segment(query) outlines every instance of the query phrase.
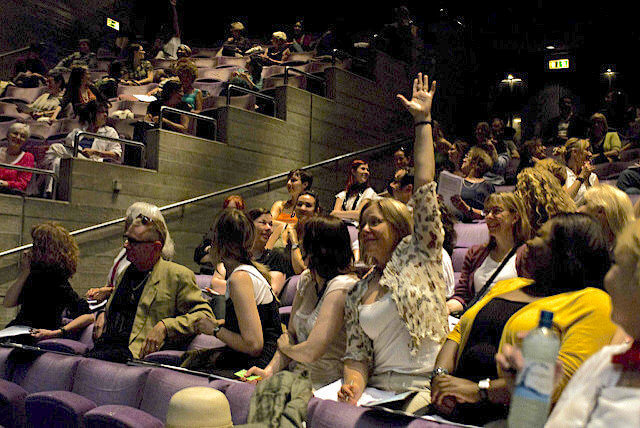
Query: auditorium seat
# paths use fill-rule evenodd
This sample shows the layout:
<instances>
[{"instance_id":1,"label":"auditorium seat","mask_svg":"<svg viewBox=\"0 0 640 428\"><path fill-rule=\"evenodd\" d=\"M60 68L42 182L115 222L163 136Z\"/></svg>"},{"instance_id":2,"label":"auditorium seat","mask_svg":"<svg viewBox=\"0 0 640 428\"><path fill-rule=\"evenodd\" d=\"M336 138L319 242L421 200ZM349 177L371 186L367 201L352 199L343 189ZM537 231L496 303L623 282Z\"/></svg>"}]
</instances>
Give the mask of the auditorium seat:
<instances>
[{"instance_id":1,"label":"auditorium seat","mask_svg":"<svg viewBox=\"0 0 640 428\"><path fill-rule=\"evenodd\" d=\"M233 66L237 67L246 68L246 65L250 58L246 57L234 57L218 56L217 59L216 67L225 66Z\"/></svg>"},{"instance_id":2,"label":"auditorium seat","mask_svg":"<svg viewBox=\"0 0 640 428\"><path fill-rule=\"evenodd\" d=\"M295 75L294 73L290 73L287 80L287 85L300 89L307 90L307 77L303 75ZM284 76L272 76L264 80L264 84L263 89L265 90L284 85Z\"/></svg>"},{"instance_id":3,"label":"auditorium seat","mask_svg":"<svg viewBox=\"0 0 640 428\"><path fill-rule=\"evenodd\" d=\"M4 121L0 122L0 141L6 139L7 137L8 129L17 121L14 119L6 121Z\"/></svg>"},{"instance_id":4,"label":"auditorium seat","mask_svg":"<svg viewBox=\"0 0 640 428\"><path fill-rule=\"evenodd\" d=\"M627 168L635 163L635 161L627 161L625 162L619 161L617 162L610 162L599 164L594 165L594 172L598 177L598 178L603 180L608 179L614 179L618 177L621 172Z\"/></svg>"},{"instance_id":5,"label":"auditorium seat","mask_svg":"<svg viewBox=\"0 0 640 428\"><path fill-rule=\"evenodd\" d=\"M636 161L640 159L640 148L635 148L637 149L631 149L623 151L620 153L620 157L619 159L621 162Z\"/></svg>"},{"instance_id":6,"label":"auditorium seat","mask_svg":"<svg viewBox=\"0 0 640 428\"><path fill-rule=\"evenodd\" d=\"M237 69L234 67L228 67L230 68L225 68L217 69L219 68L211 69L205 69L200 71L196 82L227 82L231 76Z\"/></svg>"},{"instance_id":7,"label":"auditorium seat","mask_svg":"<svg viewBox=\"0 0 640 428\"><path fill-rule=\"evenodd\" d=\"M42 94L46 91L46 86L42 86L34 88L23 88L12 86L10 86L5 89L4 97L0 98L0 102L18 102L26 104L32 103L34 101Z\"/></svg>"},{"instance_id":8,"label":"auditorium seat","mask_svg":"<svg viewBox=\"0 0 640 428\"><path fill-rule=\"evenodd\" d=\"M138 409L126 406L116 405L104 405L90 410L83 415L82 420L82 424L83 428L110 428L114 427L125 428L161 428L165 426L162 421L145 412Z\"/></svg>"},{"instance_id":9,"label":"auditorium seat","mask_svg":"<svg viewBox=\"0 0 640 428\"><path fill-rule=\"evenodd\" d=\"M159 85L156 83L149 83L149 84L138 86L118 85L118 96L125 95L146 95L150 91Z\"/></svg>"},{"instance_id":10,"label":"auditorium seat","mask_svg":"<svg viewBox=\"0 0 640 428\"><path fill-rule=\"evenodd\" d=\"M224 82L212 82L200 81L193 84L194 88L199 89L204 92L205 92L204 97L211 96L219 96L224 86Z\"/></svg>"},{"instance_id":11,"label":"auditorium seat","mask_svg":"<svg viewBox=\"0 0 640 428\"><path fill-rule=\"evenodd\" d=\"M3 116L11 118L19 119L23 121L27 121L32 119L30 115L24 113L20 113L17 108L16 104L8 102L0 102L0 116Z\"/></svg>"},{"instance_id":12,"label":"auditorium seat","mask_svg":"<svg viewBox=\"0 0 640 428\"><path fill-rule=\"evenodd\" d=\"M489 234L485 222L480 223L457 223L454 225L457 235L456 247L463 248L468 248L472 246L487 243L489 239Z\"/></svg>"}]
</instances>

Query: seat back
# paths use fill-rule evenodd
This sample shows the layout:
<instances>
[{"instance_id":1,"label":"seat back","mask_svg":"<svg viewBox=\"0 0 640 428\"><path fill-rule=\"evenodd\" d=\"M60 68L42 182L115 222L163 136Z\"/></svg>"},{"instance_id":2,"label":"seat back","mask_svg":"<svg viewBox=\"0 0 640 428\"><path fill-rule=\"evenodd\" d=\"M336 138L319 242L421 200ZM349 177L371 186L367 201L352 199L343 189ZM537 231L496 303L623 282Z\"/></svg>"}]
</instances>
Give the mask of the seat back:
<instances>
[{"instance_id":1,"label":"seat back","mask_svg":"<svg viewBox=\"0 0 640 428\"><path fill-rule=\"evenodd\" d=\"M255 385L244 383L231 383L224 392L229 402L232 416L232 421L234 425L245 424L247 421L251 397L255 389Z\"/></svg>"},{"instance_id":2,"label":"seat back","mask_svg":"<svg viewBox=\"0 0 640 428\"><path fill-rule=\"evenodd\" d=\"M135 86L119 85L118 88L118 95L146 95L150 91L159 85L155 83L150 83L148 84L139 86Z\"/></svg>"},{"instance_id":3,"label":"seat back","mask_svg":"<svg viewBox=\"0 0 640 428\"><path fill-rule=\"evenodd\" d=\"M14 118L13 120L5 121L0 122L0 140L5 140L7 137L8 130L16 121Z\"/></svg>"},{"instance_id":4,"label":"seat back","mask_svg":"<svg viewBox=\"0 0 640 428\"><path fill-rule=\"evenodd\" d=\"M631 149L623 151L620 154L620 161L624 162L633 161L640 159L640 148L635 148L637 149Z\"/></svg>"},{"instance_id":5,"label":"seat back","mask_svg":"<svg viewBox=\"0 0 640 428\"><path fill-rule=\"evenodd\" d=\"M79 356L68 356L51 353L45 353L37 358L28 368L26 371L20 370L14 372L13 382L19 385L30 393L59 390L69 391L71 390L78 365L83 358Z\"/></svg>"},{"instance_id":6,"label":"seat back","mask_svg":"<svg viewBox=\"0 0 640 428\"><path fill-rule=\"evenodd\" d=\"M465 248L486 243L489 241L489 234L485 223L456 223L454 227L456 231L457 235L456 247Z\"/></svg>"},{"instance_id":7,"label":"seat back","mask_svg":"<svg viewBox=\"0 0 640 428\"><path fill-rule=\"evenodd\" d=\"M224 82L216 82L198 81L193 83L193 87L207 92L205 99L210 96L219 96L224 86ZM204 101L203 104L204 106Z\"/></svg>"},{"instance_id":8,"label":"seat back","mask_svg":"<svg viewBox=\"0 0 640 428\"><path fill-rule=\"evenodd\" d=\"M236 57L219 56L217 59L217 66L235 66L245 68L247 63L250 59L247 57Z\"/></svg>"},{"instance_id":9,"label":"seat back","mask_svg":"<svg viewBox=\"0 0 640 428\"><path fill-rule=\"evenodd\" d=\"M149 374L144 387L140 409L165 422L167 413L168 405L171 398L175 393L187 387L200 386L210 387L219 390L224 393L230 383L220 380L216 380L211 382L205 377L196 376L164 369L153 369Z\"/></svg>"},{"instance_id":10,"label":"seat back","mask_svg":"<svg viewBox=\"0 0 640 428\"><path fill-rule=\"evenodd\" d=\"M220 82L224 82L228 81L232 74L235 72L236 68L232 67L227 68L213 69L208 69L202 70L202 73L199 73L198 82L202 81L213 82L215 81Z\"/></svg>"},{"instance_id":11,"label":"seat back","mask_svg":"<svg viewBox=\"0 0 640 428\"><path fill-rule=\"evenodd\" d=\"M37 99L40 95L46 91L46 86L44 86L33 88L22 88L14 86L10 86L6 88L5 93L3 99L10 100L14 100L22 102L27 104L31 103Z\"/></svg>"},{"instance_id":12,"label":"seat back","mask_svg":"<svg viewBox=\"0 0 640 428\"><path fill-rule=\"evenodd\" d=\"M84 396L98 405L111 404L125 405L138 408L141 402L145 383L151 368L130 366L87 358L82 360L79 364L72 392Z\"/></svg>"}]
</instances>

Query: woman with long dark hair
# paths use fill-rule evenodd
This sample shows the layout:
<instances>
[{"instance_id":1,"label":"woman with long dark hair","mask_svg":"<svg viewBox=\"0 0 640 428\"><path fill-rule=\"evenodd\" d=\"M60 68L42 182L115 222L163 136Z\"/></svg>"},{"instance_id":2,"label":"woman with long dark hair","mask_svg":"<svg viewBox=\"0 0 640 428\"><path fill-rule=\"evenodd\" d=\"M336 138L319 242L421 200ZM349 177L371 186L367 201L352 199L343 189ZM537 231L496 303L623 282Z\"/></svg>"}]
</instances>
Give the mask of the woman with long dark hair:
<instances>
[{"instance_id":1,"label":"woman with long dark hair","mask_svg":"<svg viewBox=\"0 0 640 428\"><path fill-rule=\"evenodd\" d=\"M377 199L377 195L373 188L369 186L368 182L370 174L368 163L362 160L355 159L351 164L346 185L344 190L336 195L336 200L333 212L330 214L345 220L349 220L355 222L359 218L362 207L370 201Z\"/></svg>"}]
</instances>

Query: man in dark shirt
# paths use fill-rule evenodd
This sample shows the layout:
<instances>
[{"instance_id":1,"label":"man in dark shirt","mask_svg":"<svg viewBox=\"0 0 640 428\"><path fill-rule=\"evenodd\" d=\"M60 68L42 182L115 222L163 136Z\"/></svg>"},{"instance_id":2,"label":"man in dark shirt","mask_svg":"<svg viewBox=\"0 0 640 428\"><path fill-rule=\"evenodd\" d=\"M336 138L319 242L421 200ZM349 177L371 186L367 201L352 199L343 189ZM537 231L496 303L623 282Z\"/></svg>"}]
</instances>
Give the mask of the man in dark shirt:
<instances>
[{"instance_id":1,"label":"man in dark shirt","mask_svg":"<svg viewBox=\"0 0 640 428\"><path fill-rule=\"evenodd\" d=\"M191 336L195 335L195 322L202 317L213 317L211 310L196 284L194 273L185 267L162 259L162 250L167 232L166 223L160 218L153 219L140 215L134 221L125 234L125 245L127 259L132 263L124 273L114 291L105 311L96 317L94 336L97 338L95 346L88 356L97 358L123 362L132 358L144 358L147 354L158 351L166 343L182 343Z\"/></svg>"}]
</instances>

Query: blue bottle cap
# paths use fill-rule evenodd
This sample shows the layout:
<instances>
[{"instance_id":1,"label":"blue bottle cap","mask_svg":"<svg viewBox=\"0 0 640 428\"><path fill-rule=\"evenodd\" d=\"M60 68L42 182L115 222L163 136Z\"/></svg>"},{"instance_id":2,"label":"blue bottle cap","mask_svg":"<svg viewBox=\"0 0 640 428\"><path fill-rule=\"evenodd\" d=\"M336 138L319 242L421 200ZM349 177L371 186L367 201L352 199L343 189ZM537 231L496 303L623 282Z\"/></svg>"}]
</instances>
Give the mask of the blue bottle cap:
<instances>
[{"instance_id":1,"label":"blue bottle cap","mask_svg":"<svg viewBox=\"0 0 640 428\"><path fill-rule=\"evenodd\" d=\"M540 316L539 327L543 327L550 328L552 327L553 316L554 316L553 312L543 310L542 312L541 310Z\"/></svg>"}]
</instances>

